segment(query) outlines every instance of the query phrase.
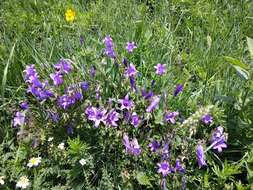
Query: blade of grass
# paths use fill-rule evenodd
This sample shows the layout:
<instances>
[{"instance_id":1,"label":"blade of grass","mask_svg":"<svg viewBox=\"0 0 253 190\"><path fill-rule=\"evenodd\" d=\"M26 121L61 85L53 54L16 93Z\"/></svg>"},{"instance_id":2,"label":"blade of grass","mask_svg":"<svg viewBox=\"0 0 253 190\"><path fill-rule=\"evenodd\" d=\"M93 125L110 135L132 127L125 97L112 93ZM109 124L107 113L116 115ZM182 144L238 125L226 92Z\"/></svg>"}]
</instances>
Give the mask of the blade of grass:
<instances>
[{"instance_id":1,"label":"blade of grass","mask_svg":"<svg viewBox=\"0 0 253 190\"><path fill-rule=\"evenodd\" d=\"M7 78L8 70L10 63L11 60L13 56L14 50L16 45L16 41L14 44L15 45L13 45L8 59L7 62L6 66L5 66L2 80L1 91L2 100L3 102L1 103L5 103L4 102L5 89Z\"/></svg>"}]
</instances>

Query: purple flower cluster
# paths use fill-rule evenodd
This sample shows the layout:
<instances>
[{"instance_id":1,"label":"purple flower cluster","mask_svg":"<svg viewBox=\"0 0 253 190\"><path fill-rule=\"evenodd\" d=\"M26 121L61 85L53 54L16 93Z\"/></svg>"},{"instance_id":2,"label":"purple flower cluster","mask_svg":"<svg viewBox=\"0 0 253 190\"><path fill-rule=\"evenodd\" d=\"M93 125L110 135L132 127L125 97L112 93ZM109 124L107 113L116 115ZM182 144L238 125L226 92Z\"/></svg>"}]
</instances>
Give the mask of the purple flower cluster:
<instances>
[{"instance_id":1,"label":"purple flower cluster","mask_svg":"<svg viewBox=\"0 0 253 190\"><path fill-rule=\"evenodd\" d=\"M213 149L217 149L219 151L217 152L222 152L222 148L227 148L226 140L223 131L224 133L224 131L223 127L219 126L220 127L217 127L213 134L211 138L211 145Z\"/></svg>"},{"instance_id":2,"label":"purple flower cluster","mask_svg":"<svg viewBox=\"0 0 253 190\"><path fill-rule=\"evenodd\" d=\"M135 67L131 62L126 68L125 71L125 76L129 78L130 82L131 90L135 89L136 91L135 78L135 77L137 73L137 71Z\"/></svg>"},{"instance_id":3,"label":"purple flower cluster","mask_svg":"<svg viewBox=\"0 0 253 190\"><path fill-rule=\"evenodd\" d=\"M106 110L103 108L98 108L89 106L89 107L86 108L85 113L87 116L88 120L93 121L96 128L97 127L99 126L101 122L105 124L106 126L111 127L109 126L116 127L118 126L117 121L118 123L120 114L116 111L114 109L110 110L107 114L107 110Z\"/></svg>"},{"instance_id":4,"label":"purple flower cluster","mask_svg":"<svg viewBox=\"0 0 253 190\"><path fill-rule=\"evenodd\" d=\"M124 134L123 137L123 143L125 147L127 153L137 156L141 153L141 148L136 138L134 138L131 140L129 140L129 138L127 134Z\"/></svg>"},{"instance_id":5,"label":"purple flower cluster","mask_svg":"<svg viewBox=\"0 0 253 190\"><path fill-rule=\"evenodd\" d=\"M158 173L161 173L163 177L166 177L168 174L178 172L181 174L184 174L185 173L185 169L182 165L179 159L176 159L175 163L175 167L170 166L169 162L165 160L164 160L156 165L158 165Z\"/></svg>"},{"instance_id":6,"label":"purple flower cluster","mask_svg":"<svg viewBox=\"0 0 253 190\"><path fill-rule=\"evenodd\" d=\"M117 127L118 126L117 121L119 121L119 118L120 114L113 109L107 114L106 113L105 120L105 124L106 126L110 126Z\"/></svg>"},{"instance_id":7,"label":"purple flower cluster","mask_svg":"<svg viewBox=\"0 0 253 190\"><path fill-rule=\"evenodd\" d=\"M156 94L158 88L153 88L155 85L155 80L150 84L142 88L141 93L137 93L139 76L142 74L137 70L135 65L124 58L123 63L123 72L121 74L122 78L129 80L131 89L136 89L136 94L132 93L130 97L128 92L122 99L115 99L112 97L107 104L102 104L104 101L104 94L107 94L108 89L104 90L102 84L98 82L100 69L96 70L95 66L91 66L89 70L90 78L93 78L90 82L86 81L76 83L66 88L63 94L57 95L56 103L61 107L63 112L77 103L83 100L83 92L89 101L83 103L87 105L91 105L85 108L85 114L88 120L97 128L102 125L116 129L120 128L120 134L123 131L132 130L135 134L142 130L140 137L144 135L145 127L153 133L149 126L153 124L152 117L156 114L149 114L156 110L162 102L161 99L167 101L167 95ZM152 139L149 143L147 148L156 156L161 155L161 162L157 164L158 168L157 172L162 174L164 180L169 173L175 173L184 174L186 170L180 160L170 154L175 152L169 150L169 143L175 139L174 132L171 134L166 133L166 138L163 136L161 141ZM44 100L55 95L49 89L49 85L46 80L43 84L39 79L38 74L35 69L34 65L26 66L25 75L25 80L29 87L28 91L40 100ZM58 63L54 65L55 71L50 76L55 89L64 83L64 76L71 72L73 68L72 61L65 59L61 59ZM224 131L223 127L218 127L211 136L210 147L221 152L223 148L227 147ZM123 144L127 153L131 155L138 156L143 151L136 138L130 139L127 133L123 133ZM20 112L16 112L13 122L13 127L25 125L25 114L28 108L28 102L23 102L19 107L25 111ZM111 58L116 58L113 41L109 35L104 38L105 50L105 54ZM196 154L199 168L207 165L203 146L198 144L196 148ZM165 112L163 121L174 125L180 122L178 121L179 111ZM155 67L155 73L158 75L163 75L167 72L165 64L158 63ZM197 121L201 120L206 125L213 123L213 117L209 114L205 114L200 119L198 115ZM59 113L48 110L51 120L58 122L60 118ZM71 122L67 125L63 125L70 136L74 131L72 124L75 118L71 118ZM129 53L132 53L137 47L134 42L128 42L126 48ZM182 92L184 87L182 84L178 84L175 88L173 95L175 97ZM136 109L139 102L148 105L141 105L144 110ZM132 125L135 129L123 126L120 125ZM140 96L142 96L141 101L137 102ZM88 92L92 92L92 96L89 96ZM121 67L118 71L122 71ZM142 113L146 111L148 114ZM162 128L160 132L164 132ZM128 90L128 87L123 90ZM171 147L174 148L174 143ZM65 88L58 88L57 90ZM92 82L96 83L92 85ZM88 98L93 97L93 99Z\"/></svg>"},{"instance_id":8,"label":"purple flower cluster","mask_svg":"<svg viewBox=\"0 0 253 190\"><path fill-rule=\"evenodd\" d=\"M66 89L65 94L59 97L58 100L58 105L64 109L67 109L73 105L78 101L82 100L83 98L82 94L79 89L75 86L71 86Z\"/></svg>"},{"instance_id":9,"label":"purple flower cluster","mask_svg":"<svg viewBox=\"0 0 253 190\"><path fill-rule=\"evenodd\" d=\"M151 99L153 96L154 95L152 91L148 91L148 92L143 88L141 92L142 93L142 97L147 100Z\"/></svg>"},{"instance_id":10,"label":"purple flower cluster","mask_svg":"<svg viewBox=\"0 0 253 190\"><path fill-rule=\"evenodd\" d=\"M205 114L204 117L203 115L201 119L203 123L207 125L212 123L213 121L213 117L209 114Z\"/></svg>"},{"instance_id":11,"label":"purple flower cluster","mask_svg":"<svg viewBox=\"0 0 253 190\"><path fill-rule=\"evenodd\" d=\"M171 123L171 124L175 124L176 122L176 118L179 114L179 112L175 111L177 112L172 112L165 114L165 118L164 116L165 121Z\"/></svg>"},{"instance_id":12,"label":"purple flower cluster","mask_svg":"<svg viewBox=\"0 0 253 190\"><path fill-rule=\"evenodd\" d=\"M38 79L38 74L36 70L34 65L30 65L25 67L27 68L24 70L25 76L25 82L29 85L28 88L27 92L28 92L34 95L37 99L42 100L49 99L47 98L53 97L53 92L47 89L48 83L46 80L44 83L40 82L39 77Z\"/></svg>"},{"instance_id":13,"label":"purple flower cluster","mask_svg":"<svg viewBox=\"0 0 253 190\"><path fill-rule=\"evenodd\" d=\"M105 49L105 53L108 57L113 58L117 57L116 56L114 49L114 46L112 38L108 35L104 38L104 39L103 41L106 47Z\"/></svg>"},{"instance_id":14,"label":"purple flower cluster","mask_svg":"<svg viewBox=\"0 0 253 190\"><path fill-rule=\"evenodd\" d=\"M64 82L63 75L66 74L70 73L72 69L71 62L69 60L65 59L60 59L60 61L56 64L54 65L55 71L55 73L50 74L50 78L52 79L54 85L57 86L61 85Z\"/></svg>"},{"instance_id":15,"label":"purple flower cluster","mask_svg":"<svg viewBox=\"0 0 253 190\"><path fill-rule=\"evenodd\" d=\"M137 73L137 71L135 67L131 62L128 67L127 67L125 71L125 75L129 77L134 77Z\"/></svg>"},{"instance_id":16,"label":"purple flower cluster","mask_svg":"<svg viewBox=\"0 0 253 190\"><path fill-rule=\"evenodd\" d=\"M152 152L156 152L161 146L161 144L156 140L152 140L154 141L150 142L148 146Z\"/></svg>"},{"instance_id":17,"label":"purple flower cluster","mask_svg":"<svg viewBox=\"0 0 253 190\"><path fill-rule=\"evenodd\" d=\"M72 70L72 68L70 60L64 59L60 59L60 61L56 64L54 65L54 69L55 68L57 73L63 75L63 74L67 74L71 72Z\"/></svg>"}]
</instances>

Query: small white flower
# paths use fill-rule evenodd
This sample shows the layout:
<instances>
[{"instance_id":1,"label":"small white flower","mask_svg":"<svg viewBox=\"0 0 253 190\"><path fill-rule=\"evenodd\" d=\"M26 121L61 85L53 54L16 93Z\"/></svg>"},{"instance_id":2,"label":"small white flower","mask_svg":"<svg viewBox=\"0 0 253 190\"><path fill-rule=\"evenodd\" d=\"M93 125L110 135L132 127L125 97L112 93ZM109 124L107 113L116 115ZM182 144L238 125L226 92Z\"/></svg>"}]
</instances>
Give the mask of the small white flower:
<instances>
[{"instance_id":1,"label":"small white flower","mask_svg":"<svg viewBox=\"0 0 253 190\"><path fill-rule=\"evenodd\" d=\"M58 146L58 147L60 150L64 150L65 148L65 144L64 143L60 143Z\"/></svg>"},{"instance_id":2,"label":"small white flower","mask_svg":"<svg viewBox=\"0 0 253 190\"><path fill-rule=\"evenodd\" d=\"M4 180L5 176L0 176L0 185L4 185L5 184Z\"/></svg>"},{"instance_id":3,"label":"small white flower","mask_svg":"<svg viewBox=\"0 0 253 190\"><path fill-rule=\"evenodd\" d=\"M25 189L30 185L29 180L26 176L22 176L19 180L16 185L17 188Z\"/></svg>"},{"instance_id":4,"label":"small white flower","mask_svg":"<svg viewBox=\"0 0 253 190\"><path fill-rule=\"evenodd\" d=\"M53 137L49 137L48 140L48 142L51 142L54 138Z\"/></svg>"},{"instance_id":5,"label":"small white flower","mask_svg":"<svg viewBox=\"0 0 253 190\"><path fill-rule=\"evenodd\" d=\"M85 159L81 159L80 161L79 159L79 163L83 166L87 163Z\"/></svg>"},{"instance_id":6,"label":"small white flower","mask_svg":"<svg viewBox=\"0 0 253 190\"><path fill-rule=\"evenodd\" d=\"M36 168L41 162L41 157L36 157L38 158L32 157L29 161L27 165L29 168L30 166L30 168L35 166Z\"/></svg>"}]
</instances>

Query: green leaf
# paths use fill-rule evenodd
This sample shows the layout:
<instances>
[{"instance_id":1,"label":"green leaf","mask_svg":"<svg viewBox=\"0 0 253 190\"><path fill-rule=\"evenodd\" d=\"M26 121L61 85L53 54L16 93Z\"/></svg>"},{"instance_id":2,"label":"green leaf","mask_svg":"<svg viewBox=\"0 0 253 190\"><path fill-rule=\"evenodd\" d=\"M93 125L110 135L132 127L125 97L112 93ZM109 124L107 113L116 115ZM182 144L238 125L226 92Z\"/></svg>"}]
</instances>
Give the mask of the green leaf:
<instances>
[{"instance_id":1,"label":"green leaf","mask_svg":"<svg viewBox=\"0 0 253 190\"><path fill-rule=\"evenodd\" d=\"M148 186L152 187L152 185L150 181L150 178L143 172L138 172L136 176L136 178L139 184L141 185Z\"/></svg>"},{"instance_id":2,"label":"green leaf","mask_svg":"<svg viewBox=\"0 0 253 190\"><path fill-rule=\"evenodd\" d=\"M253 39L248 37L247 38L247 43L250 54L250 55L253 59Z\"/></svg>"},{"instance_id":3,"label":"green leaf","mask_svg":"<svg viewBox=\"0 0 253 190\"><path fill-rule=\"evenodd\" d=\"M248 69L248 65L244 63L237 59L231 57L225 56L224 55L225 60L236 70L238 75L239 75L240 78L247 80L249 79L250 73L245 69Z\"/></svg>"},{"instance_id":4,"label":"green leaf","mask_svg":"<svg viewBox=\"0 0 253 190\"><path fill-rule=\"evenodd\" d=\"M159 110L156 114L155 120L155 124L161 124L162 126L163 122L163 114L162 110Z\"/></svg>"},{"instance_id":5,"label":"green leaf","mask_svg":"<svg viewBox=\"0 0 253 190\"><path fill-rule=\"evenodd\" d=\"M6 84L8 71L9 66L14 53L14 48L15 50L16 41L12 47L8 60L4 69L4 71L2 79L1 91L3 92L1 92L2 96L2 100L4 101L4 97Z\"/></svg>"},{"instance_id":6,"label":"green leaf","mask_svg":"<svg viewBox=\"0 0 253 190\"><path fill-rule=\"evenodd\" d=\"M238 66L244 69L248 69L248 65L244 63L239 60L228 56L224 56L225 60L233 66Z\"/></svg>"},{"instance_id":7,"label":"green leaf","mask_svg":"<svg viewBox=\"0 0 253 190\"><path fill-rule=\"evenodd\" d=\"M238 66L234 66L235 69L240 77L246 80L250 79L249 78L249 74L250 75L248 71Z\"/></svg>"}]
</instances>

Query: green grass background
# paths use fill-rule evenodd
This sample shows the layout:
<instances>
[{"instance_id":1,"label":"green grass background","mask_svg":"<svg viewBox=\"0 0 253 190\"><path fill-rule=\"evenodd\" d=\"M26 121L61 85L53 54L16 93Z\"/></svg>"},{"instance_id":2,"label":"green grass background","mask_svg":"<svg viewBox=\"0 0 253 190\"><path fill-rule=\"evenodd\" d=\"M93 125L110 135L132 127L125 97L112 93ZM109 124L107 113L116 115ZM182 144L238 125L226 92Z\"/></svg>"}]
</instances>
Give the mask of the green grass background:
<instances>
[{"instance_id":1,"label":"green grass background","mask_svg":"<svg viewBox=\"0 0 253 190\"><path fill-rule=\"evenodd\" d=\"M77 69L83 65L100 64L93 61L101 52L96 47L103 47L102 40L107 33L113 37L117 52L123 52L126 41L135 41L138 46L137 53L130 59L139 67L148 71L142 74L148 77L157 63L166 63L169 69L174 71L170 78L179 83L184 83L189 90L181 106L196 107L200 104L219 104L225 111L225 119L229 134L230 147L226 157L235 161L239 160L250 147L253 137L252 123L253 119L253 95L252 91L253 87L251 77L245 80L223 56L229 56L246 65L247 73L251 74L252 61L247 46L246 37L253 37L253 2L249 0L144 0L101 0L93 1L83 0L63 1L53 0L28 0L24 1L16 0L1 0L0 5L0 61L1 97L0 101L1 143L11 137L12 132L8 128L16 102L24 97L23 91L24 87L22 74L26 65L35 64L43 78L52 72L52 65L62 57L70 58L75 61ZM76 20L72 23L66 23L64 15L67 8L73 8L76 12ZM88 48L82 48L79 41L80 36L84 37L85 44L88 44ZM173 67L177 64L181 67Z\"/></svg>"}]
</instances>

